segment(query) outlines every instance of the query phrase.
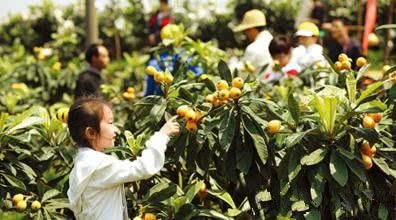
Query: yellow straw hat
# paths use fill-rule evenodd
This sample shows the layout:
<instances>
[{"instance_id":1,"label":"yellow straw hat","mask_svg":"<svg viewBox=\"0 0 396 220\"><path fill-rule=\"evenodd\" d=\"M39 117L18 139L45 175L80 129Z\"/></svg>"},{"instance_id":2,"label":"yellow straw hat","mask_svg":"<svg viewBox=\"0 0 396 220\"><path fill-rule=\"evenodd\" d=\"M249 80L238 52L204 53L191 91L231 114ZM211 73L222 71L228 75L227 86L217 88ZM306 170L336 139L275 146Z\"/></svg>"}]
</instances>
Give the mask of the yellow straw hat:
<instances>
[{"instance_id":1,"label":"yellow straw hat","mask_svg":"<svg viewBox=\"0 0 396 220\"><path fill-rule=\"evenodd\" d=\"M310 22L304 22L300 24L296 33L296 36L304 36L306 37L319 36L319 30L317 26L314 23Z\"/></svg>"},{"instance_id":2,"label":"yellow straw hat","mask_svg":"<svg viewBox=\"0 0 396 220\"><path fill-rule=\"evenodd\" d=\"M235 32L238 32L243 31L250 28L264 26L266 25L266 19L264 13L259 10L255 9L248 11L244 14L242 22L232 30Z\"/></svg>"}]
</instances>

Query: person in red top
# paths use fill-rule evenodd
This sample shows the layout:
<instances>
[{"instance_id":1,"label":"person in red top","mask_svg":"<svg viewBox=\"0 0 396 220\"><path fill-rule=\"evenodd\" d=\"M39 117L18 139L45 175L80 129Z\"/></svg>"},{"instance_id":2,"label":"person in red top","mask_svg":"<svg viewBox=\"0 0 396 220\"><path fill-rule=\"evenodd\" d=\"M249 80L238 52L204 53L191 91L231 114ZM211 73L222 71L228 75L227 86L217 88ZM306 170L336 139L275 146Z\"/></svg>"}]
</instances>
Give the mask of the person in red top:
<instances>
[{"instance_id":1,"label":"person in red top","mask_svg":"<svg viewBox=\"0 0 396 220\"><path fill-rule=\"evenodd\" d=\"M149 21L149 34L148 41L150 45L150 46L154 46L158 44L161 41L160 36L160 32L163 27L170 23L172 23L173 17L172 19L170 7L168 3L168 0L159 0L160 6L159 5L159 10L154 13L151 17Z\"/></svg>"}]
</instances>

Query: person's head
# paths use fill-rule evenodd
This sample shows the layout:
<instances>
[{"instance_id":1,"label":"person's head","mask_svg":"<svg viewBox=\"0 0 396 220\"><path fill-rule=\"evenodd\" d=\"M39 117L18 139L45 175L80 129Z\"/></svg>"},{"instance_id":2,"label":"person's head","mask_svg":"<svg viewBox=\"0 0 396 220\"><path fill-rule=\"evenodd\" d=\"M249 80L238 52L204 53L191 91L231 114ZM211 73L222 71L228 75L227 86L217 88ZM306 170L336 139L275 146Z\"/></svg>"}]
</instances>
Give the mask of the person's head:
<instances>
[{"instance_id":1,"label":"person's head","mask_svg":"<svg viewBox=\"0 0 396 220\"><path fill-rule=\"evenodd\" d=\"M334 19L331 24L331 34L332 38L339 42L342 42L349 38L348 34L348 30L347 25L345 20L340 18L336 18L338 19Z\"/></svg>"},{"instance_id":2,"label":"person's head","mask_svg":"<svg viewBox=\"0 0 396 220\"><path fill-rule=\"evenodd\" d=\"M253 42L256 38L259 33L264 30L264 28L266 25L266 19L264 13L259 10L255 9L246 12L243 17L241 24L234 28L234 32L238 32L243 31L247 38L249 42Z\"/></svg>"},{"instance_id":3,"label":"person's head","mask_svg":"<svg viewBox=\"0 0 396 220\"><path fill-rule=\"evenodd\" d=\"M86 50L85 55L85 59L90 65L92 67L100 71L106 68L110 60L108 50L103 45L99 44L91 44Z\"/></svg>"},{"instance_id":4,"label":"person's head","mask_svg":"<svg viewBox=\"0 0 396 220\"><path fill-rule=\"evenodd\" d=\"M286 66L289 62L291 53L292 43L290 39L287 36L283 35L279 35L281 36L277 36L272 39L269 45L269 51L273 59L278 61L280 66L282 67Z\"/></svg>"},{"instance_id":5,"label":"person's head","mask_svg":"<svg viewBox=\"0 0 396 220\"><path fill-rule=\"evenodd\" d=\"M304 22L300 24L296 33L296 35L298 38L299 44L304 46L307 47L313 44L317 43L319 34L319 29L314 23L310 22Z\"/></svg>"},{"instance_id":6,"label":"person's head","mask_svg":"<svg viewBox=\"0 0 396 220\"><path fill-rule=\"evenodd\" d=\"M113 115L110 104L101 99L93 97L85 97L80 99L79 99L70 107L68 119L68 127L72 138L79 147L89 147L98 151L102 151L107 148L113 147L116 135L116 129L113 123Z\"/></svg>"},{"instance_id":7,"label":"person's head","mask_svg":"<svg viewBox=\"0 0 396 220\"><path fill-rule=\"evenodd\" d=\"M159 10L163 12L163 11L167 11L169 9L168 0L159 0L160 6L159 5Z\"/></svg>"},{"instance_id":8,"label":"person's head","mask_svg":"<svg viewBox=\"0 0 396 220\"><path fill-rule=\"evenodd\" d=\"M250 28L243 31L243 33L244 33L246 37L249 42L254 42L257 37L261 31L262 32L265 28L263 27L252 27L254 28Z\"/></svg>"}]
</instances>

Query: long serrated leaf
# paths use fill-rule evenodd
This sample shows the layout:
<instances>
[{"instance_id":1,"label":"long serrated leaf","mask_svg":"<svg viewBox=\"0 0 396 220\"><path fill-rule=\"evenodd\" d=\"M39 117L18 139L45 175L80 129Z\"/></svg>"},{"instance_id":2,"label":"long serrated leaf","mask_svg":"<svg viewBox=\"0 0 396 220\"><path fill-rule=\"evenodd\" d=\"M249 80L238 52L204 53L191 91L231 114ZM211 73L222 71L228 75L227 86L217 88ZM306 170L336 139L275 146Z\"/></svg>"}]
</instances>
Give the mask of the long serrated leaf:
<instances>
[{"instance_id":1,"label":"long serrated leaf","mask_svg":"<svg viewBox=\"0 0 396 220\"><path fill-rule=\"evenodd\" d=\"M159 183L150 189L150 190L146 197L146 200L151 202L153 203L160 202L169 198L174 195L177 191L177 187L175 184L171 183L172 184L166 183Z\"/></svg>"},{"instance_id":2,"label":"long serrated leaf","mask_svg":"<svg viewBox=\"0 0 396 220\"><path fill-rule=\"evenodd\" d=\"M388 165L384 158L374 158L373 160L376 165L386 174L393 177L394 178L396 178L396 170L391 169Z\"/></svg>"},{"instance_id":3,"label":"long serrated leaf","mask_svg":"<svg viewBox=\"0 0 396 220\"><path fill-rule=\"evenodd\" d=\"M356 102L356 98L357 92L356 87L357 81L352 73L348 73L346 79L346 84L348 93L348 97L351 104L354 104Z\"/></svg>"},{"instance_id":4,"label":"long serrated leaf","mask_svg":"<svg viewBox=\"0 0 396 220\"><path fill-rule=\"evenodd\" d=\"M215 219L226 220L232 220L232 218L230 218L214 210L200 209L199 209L197 214L196 216L206 217L210 217Z\"/></svg>"},{"instance_id":5,"label":"long serrated leaf","mask_svg":"<svg viewBox=\"0 0 396 220\"><path fill-rule=\"evenodd\" d=\"M215 197L216 197L224 201L233 208L236 209L236 206L231 196L228 192L222 191L216 191L208 190L208 193Z\"/></svg>"},{"instance_id":6,"label":"long serrated leaf","mask_svg":"<svg viewBox=\"0 0 396 220\"><path fill-rule=\"evenodd\" d=\"M24 183L20 180L15 177L11 176L12 175L2 174L1 172L1 174L9 184L13 187L15 187L22 190L26 190L26 187Z\"/></svg>"},{"instance_id":7,"label":"long serrated leaf","mask_svg":"<svg viewBox=\"0 0 396 220\"><path fill-rule=\"evenodd\" d=\"M346 164L349 168L362 182L366 182L367 181L366 174L365 169L364 171L363 165L362 167L360 163L355 160L351 160L348 158L344 158L342 155L341 157L345 162Z\"/></svg>"},{"instance_id":8,"label":"long serrated leaf","mask_svg":"<svg viewBox=\"0 0 396 220\"><path fill-rule=\"evenodd\" d=\"M43 122L43 119L39 117L35 116L33 116L28 118L27 118L20 123L13 127L8 130L7 130L6 134L11 134L16 131L22 129L30 127L34 125L39 124Z\"/></svg>"},{"instance_id":9,"label":"long serrated leaf","mask_svg":"<svg viewBox=\"0 0 396 220\"><path fill-rule=\"evenodd\" d=\"M332 176L342 187L345 186L348 180L348 171L347 167L344 162L338 155L337 151L335 151L333 150L331 154L329 168L330 169L330 173Z\"/></svg>"},{"instance_id":10,"label":"long serrated leaf","mask_svg":"<svg viewBox=\"0 0 396 220\"><path fill-rule=\"evenodd\" d=\"M357 106L358 105L365 99L371 95L384 84L383 83L381 80L380 82L378 82L371 84L362 92L360 96L356 102Z\"/></svg>"},{"instance_id":11,"label":"long serrated leaf","mask_svg":"<svg viewBox=\"0 0 396 220\"><path fill-rule=\"evenodd\" d=\"M324 159L327 154L328 150L323 148L319 148L311 153L303 157L302 157L300 161L301 165L305 165L309 166L314 165L319 163Z\"/></svg>"},{"instance_id":12,"label":"long serrated leaf","mask_svg":"<svg viewBox=\"0 0 396 220\"><path fill-rule=\"evenodd\" d=\"M42 203L60 194L61 193L57 190L55 189L51 189L47 191L46 191L43 196L41 202Z\"/></svg>"},{"instance_id":13,"label":"long serrated leaf","mask_svg":"<svg viewBox=\"0 0 396 220\"><path fill-rule=\"evenodd\" d=\"M267 164L266 163L268 156L268 149L262 134L264 132L259 132L258 128L256 127L259 127L255 125L255 121L252 120L248 117L244 115L242 116L243 126L248 133L252 138L253 139L256 150L263 164Z\"/></svg>"},{"instance_id":14,"label":"long serrated leaf","mask_svg":"<svg viewBox=\"0 0 396 220\"><path fill-rule=\"evenodd\" d=\"M236 119L234 116L233 108L232 108L228 111L224 112L223 116L221 118L221 122L219 130L219 142L222 148L225 152L227 152L231 144L234 137L235 130L236 124Z\"/></svg>"},{"instance_id":15,"label":"long serrated leaf","mask_svg":"<svg viewBox=\"0 0 396 220\"><path fill-rule=\"evenodd\" d=\"M225 80L229 83L231 83L232 79L232 75L230 70L226 62L222 60L220 60L220 62L218 64L218 69L220 76L223 80Z\"/></svg>"},{"instance_id":16,"label":"long serrated leaf","mask_svg":"<svg viewBox=\"0 0 396 220\"><path fill-rule=\"evenodd\" d=\"M299 122L300 114L300 110L299 105L294 96L292 95L294 94L290 94L288 98L288 108L293 119L297 124Z\"/></svg>"}]
</instances>

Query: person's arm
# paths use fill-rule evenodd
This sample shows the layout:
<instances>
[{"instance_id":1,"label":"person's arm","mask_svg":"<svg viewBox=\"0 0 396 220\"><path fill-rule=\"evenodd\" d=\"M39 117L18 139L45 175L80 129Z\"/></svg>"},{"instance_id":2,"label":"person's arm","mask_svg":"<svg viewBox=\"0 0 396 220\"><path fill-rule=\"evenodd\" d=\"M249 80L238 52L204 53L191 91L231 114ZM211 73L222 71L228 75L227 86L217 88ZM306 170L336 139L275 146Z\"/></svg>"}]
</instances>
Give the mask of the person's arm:
<instances>
[{"instance_id":1,"label":"person's arm","mask_svg":"<svg viewBox=\"0 0 396 220\"><path fill-rule=\"evenodd\" d=\"M164 165L166 148L170 138L168 137L179 133L179 126L176 121L176 117L174 117L163 126L160 131L155 133L146 143L146 149L142 151L142 155L133 161L125 160L119 160L111 156L106 155L100 167L95 171L90 187L106 188L129 182L141 180L149 178L159 172Z\"/></svg>"}]
</instances>

